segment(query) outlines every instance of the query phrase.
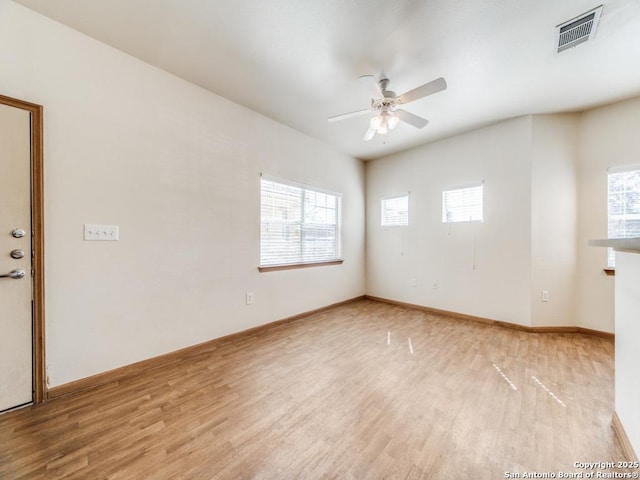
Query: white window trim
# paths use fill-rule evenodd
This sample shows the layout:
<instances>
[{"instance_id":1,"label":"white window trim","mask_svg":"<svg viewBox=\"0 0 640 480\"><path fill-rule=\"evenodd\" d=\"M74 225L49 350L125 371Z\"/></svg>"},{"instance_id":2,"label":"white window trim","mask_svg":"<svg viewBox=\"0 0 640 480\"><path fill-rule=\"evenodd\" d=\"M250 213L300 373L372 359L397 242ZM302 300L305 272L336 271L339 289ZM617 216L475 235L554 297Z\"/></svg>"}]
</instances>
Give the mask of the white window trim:
<instances>
[{"instance_id":1,"label":"white window trim","mask_svg":"<svg viewBox=\"0 0 640 480\"><path fill-rule=\"evenodd\" d=\"M625 173L631 171L640 170L640 165L623 165L625 166L621 166L611 167L607 168L607 174Z\"/></svg>"},{"instance_id":2,"label":"white window trim","mask_svg":"<svg viewBox=\"0 0 640 480\"><path fill-rule=\"evenodd\" d=\"M337 197L341 197L344 195L342 193L334 191L330 189L325 188L286 179L279 177L261 173L259 178L269 181L271 181L291 186L299 188L327 194L333 195Z\"/></svg>"}]
</instances>

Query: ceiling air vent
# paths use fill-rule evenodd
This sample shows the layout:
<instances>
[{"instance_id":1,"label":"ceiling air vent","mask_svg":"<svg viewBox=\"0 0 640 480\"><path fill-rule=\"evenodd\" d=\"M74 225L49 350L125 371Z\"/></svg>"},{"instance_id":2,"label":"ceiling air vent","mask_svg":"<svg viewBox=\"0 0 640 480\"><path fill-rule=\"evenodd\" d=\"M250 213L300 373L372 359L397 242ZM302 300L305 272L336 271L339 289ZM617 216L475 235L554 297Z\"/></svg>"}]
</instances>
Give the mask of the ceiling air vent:
<instances>
[{"instance_id":1,"label":"ceiling air vent","mask_svg":"<svg viewBox=\"0 0 640 480\"><path fill-rule=\"evenodd\" d=\"M558 37L557 48L558 53L592 39L594 37L598 21L603 7L601 5L586 13L572 19L557 26Z\"/></svg>"}]
</instances>

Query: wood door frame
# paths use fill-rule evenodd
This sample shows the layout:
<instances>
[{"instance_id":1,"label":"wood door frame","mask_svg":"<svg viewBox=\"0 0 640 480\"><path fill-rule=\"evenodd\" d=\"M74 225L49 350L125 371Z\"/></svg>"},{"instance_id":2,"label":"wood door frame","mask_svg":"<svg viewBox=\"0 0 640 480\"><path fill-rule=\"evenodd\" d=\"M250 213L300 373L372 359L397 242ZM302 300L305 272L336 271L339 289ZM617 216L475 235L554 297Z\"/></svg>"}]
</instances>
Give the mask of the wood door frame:
<instances>
[{"instance_id":1,"label":"wood door frame","mask_svg":"<svg viewBox=\"0 0 640 480\"><path fill-rule=\"evenodd\" d=\"M45 308L44 304L45 296L44 273L44 191L43 158L43 106L5 96L0 94L0 103L9 106L29 111L31 116L31 224L33 253L32 258L33 304L32 316L33 358L33 404L41 403L47 399L47 383L45 371Z\"/></svg>"}]
</instances>

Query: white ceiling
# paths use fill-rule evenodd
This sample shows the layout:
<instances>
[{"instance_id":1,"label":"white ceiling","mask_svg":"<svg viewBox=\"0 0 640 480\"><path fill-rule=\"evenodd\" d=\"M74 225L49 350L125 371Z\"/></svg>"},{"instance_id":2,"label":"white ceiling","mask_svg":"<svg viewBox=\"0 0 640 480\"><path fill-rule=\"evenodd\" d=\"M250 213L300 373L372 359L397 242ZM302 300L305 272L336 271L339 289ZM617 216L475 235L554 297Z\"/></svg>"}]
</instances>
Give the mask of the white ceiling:
<instances>
[{"instance_id":1,"label":"white ceiling","mask_svg":"<svg viewBox=\"0 0 640 480\"><path fill-rule=\"evenodd\" d=\"M16 0L20 3L101 41L327 143L357 158L372 159L510 117L536 113L576 111L640 94L640 0ZM329 124L326 117L369 107L371 90L358 79L358 75L383 73L391 80L389 88L399 94L441 76L447 79L448 90L404 106L408 110L431 120L422 131L403 123L386 137L376 136L370 143L361 140L369 124L367 115ZM557 55L555 26L604 3L604 7L595 39Z\"/></svg>"}]
</instances>

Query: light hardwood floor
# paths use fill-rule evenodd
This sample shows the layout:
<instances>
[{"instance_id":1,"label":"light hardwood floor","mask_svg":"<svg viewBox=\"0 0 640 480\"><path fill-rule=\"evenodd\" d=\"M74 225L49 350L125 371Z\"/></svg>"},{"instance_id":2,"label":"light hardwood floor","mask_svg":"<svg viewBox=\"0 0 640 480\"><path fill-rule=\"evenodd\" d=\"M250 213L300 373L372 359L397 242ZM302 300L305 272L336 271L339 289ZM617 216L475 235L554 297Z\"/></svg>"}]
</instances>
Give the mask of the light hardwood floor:
<instances>
[{"instance_id":1,"label":"light hardwood floor","mask_svg":"<svg viewBox=\"0 0 640 480\"><path fill-rule=\"evenodd\" d=\"M367 300L359 301L244 336L223 340L172 362L161 362L141 375L0 416L0 479L76 478L81 479L383 479L503 479L506 472L580 472L573 462L604 462L624 459L611 427L613 408L613 341L579 334L532 334Z\"/></svg>"}]
</instances>

